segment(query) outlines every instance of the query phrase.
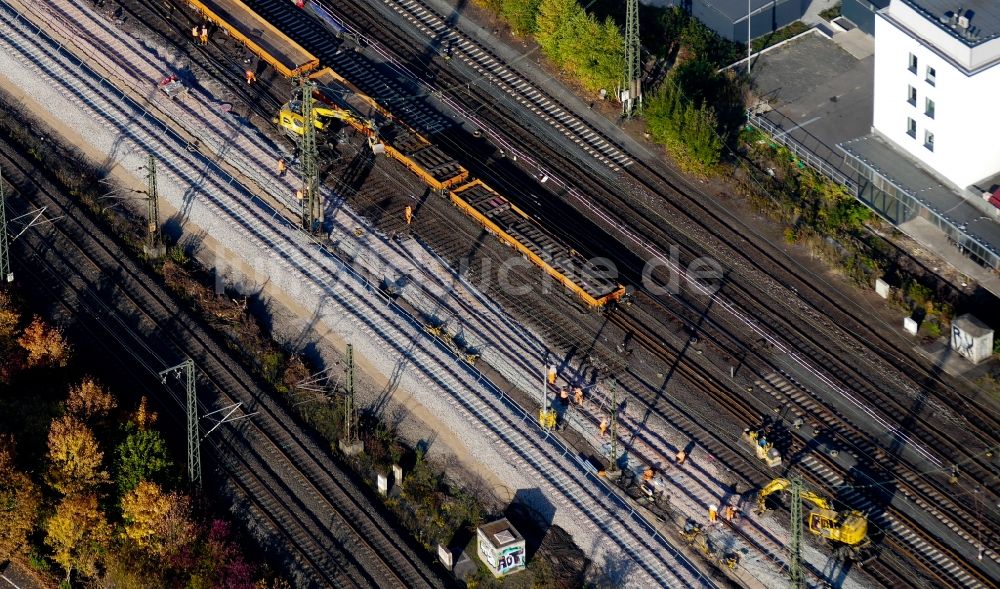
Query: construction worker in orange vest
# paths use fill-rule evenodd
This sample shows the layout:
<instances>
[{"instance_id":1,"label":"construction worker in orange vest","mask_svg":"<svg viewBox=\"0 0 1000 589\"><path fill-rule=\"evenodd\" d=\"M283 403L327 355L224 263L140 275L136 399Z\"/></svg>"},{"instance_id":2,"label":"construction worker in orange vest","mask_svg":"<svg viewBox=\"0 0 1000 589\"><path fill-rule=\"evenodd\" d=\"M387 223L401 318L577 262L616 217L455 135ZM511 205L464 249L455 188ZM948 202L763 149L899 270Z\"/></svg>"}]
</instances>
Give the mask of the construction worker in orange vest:
<instances>
[{"instance_id":1,"label":"construction worker in orange vest","mask_svg":"<svg viewBox=\"0 0 1000 589\"><path fill-rule=\"evenodd\" d=\"M555 384L556 379L557 375L557 367L553 365L548 367L548 384Z\"/></svg>"},{"instance_id":2,"label":"construction worker in orange vest","mask_svg":"<svg viewBox=\"0 0 1000 589\"><path fill-rule=\"evenodd\" d=\"M192 37L195 42L198 42L199 38L199 29L197 25L193 27L192 26L191 34L192 32Z\"/></svg>"},{"instance_id":3,"label":"construction worker in orange vest","mask_svg":"<svg viewBox=\"0 0 1000 589\"><path fill-rule=\"evenodd\" d=\"M304 195L302 190L297 188L296 192L296 196L297 200L301 202L304 198Z\"/></svg>"},{"instance_id":4,"label":"construction worker in orange vest","mask_svg":"<svg viewBox=\"0 0 1000 589\"><path fill-rule=\"evenodd\" d=\"M732 522L734 518L735 510L734 506L728 505L725 508L725 516L726 520Z\"/></svg>"},{"instance_id":5,"label":"construction worker in orange vest","mask_svg":"<svg viewBox=\"0 0 1000 589\"><path fill-rule=\"evenodd\" d=\"M648 481L652 479L654 477L655 473L653 469L652 468L648 468L644 471L643 475L643 479L644 481Z\"/></svg>"},{"instance_id":6,"label":"construction worker in orange vest","mask_svg":"<svg viewBox=\"0 0 1000 589\"><path fill-rule=\"evenodd\" d=\"M708 509L709 521L713 523L717 521L717 517L718 509L716 505L710 505Z\"/></svg>"},{"instance_id":7,"label":"construction worker in orange vest","mask_svg":"<svg viewBox=\"0 0 1000 589\"><path fill-rule=\"evenodd\" d=\"M287 171L287 165L284 158L279 158L277 162L278 172L279 176L284 177Z\"/></svg>"},{"instance_id":8,"label":"construction worker in orange vest","mask_svg":"<svg viewBox=\"0 0 1000 589\"><path fill-rule=\"evenodd\" d=\"M201 25L199 40L202 45L207 45L208 41L208 29L207 25L203 24Z\"/></svg>"},{"instance_id":9,"label":"construction worker in orange vest","mask_svg":"<svg viewBox=\"0 0 1000 589\"><path fill-rule=\"evenodd\" d=\"M251 85L256 79L255 73L252 70L248 69L245 72L245 77L248 85Z\"/></svg>"},{"instance_id":10,"label":"construction worker in orange vest","mask_svg":"<svg viewBox=\"0 0 1000 589\"><path fill-rule=\"evenodd\" d=\"M413 215L413 211L411 206L407 205L404 210L404 215L407 226L412 223Z\"/></svg>"},{"instance_id":11,"label":"construction worker in orange vest","mask_svg":"<svg viewBox=\"0 0 1000 589\"><path fill-rule=\"evenodd\" d=\"M580 387L574 387L574 403L578 405L582 405L583 401L583 389Z\"/></svg>"},{"instance_id":12,"label":"construction worker in orange vest","mask_svg":"<svg viewBox=\"0 0 1000 589\"><path fill-rule=\"evenodd\" d=\"M601 422L600 422L599 427L601 438L605 436L608 425L607 420L606 418L602 418Z\"/></svg>"},{"instance_id":13,"label":"construction worker in orange vest","mask_svg":"<svg viewBox=\"0 0 1000 589\"><path fill-rule=\"evenodd\" d=\"M682 449L677 451L675 456L677 464L682 466L685 461L687 456L686 452Z\"/></svg>"}]
</instances>

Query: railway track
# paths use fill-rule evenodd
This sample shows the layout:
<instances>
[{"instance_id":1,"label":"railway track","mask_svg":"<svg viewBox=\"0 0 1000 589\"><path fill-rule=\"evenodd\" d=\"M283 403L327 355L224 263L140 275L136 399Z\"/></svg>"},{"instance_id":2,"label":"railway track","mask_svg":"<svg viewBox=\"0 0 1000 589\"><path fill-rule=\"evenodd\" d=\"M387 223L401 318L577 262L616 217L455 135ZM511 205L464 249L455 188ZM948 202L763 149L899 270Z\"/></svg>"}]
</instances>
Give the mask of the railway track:
<instances>
[{"instance_id":1,"label":"railway track","mask_svg":"<svg viewBox=\"0 0 1000 589\"><path fill-rule=\"evenodd\" d=\"M265 203L246 195L233 179L217 181L213 175L222 174L217 167L174 142L171 132L153 131L142 108L103 84L91 80L94 74L74 60L71 65L55 63L55 54L45 58L35 53L37 48L11 47L66 95L89 106L97 120L121 134L126 144L153 147L167 159L163 175L182 185L195 181L200 190L182 203L188 214L206 206L240 235L241 243L253 245L282 261L282 269L271 277L284 283L292 273L314 280L307 291L327 293L329 304L340 306L369 342L384 342L408 360L407 364L426 390L444 389L452 406L500 437L498 449L539 475L539 481L561 507L579 515L579 520L601 538L606 538L637 563L637 580L649 576L655 583L712 586L712 581L701 576L648 525L621 503L591 479L564 447L554 438L540 438L531 418L523 412L515 419L504 411L520 411L501 390L472 369L450 362L449 351L409 333L420 328L419 321L391 303L386 307L371 300L369 280L342 266L337 266L338 272L347 272L346 281L333 285L321 278L319 267L333 265L325 251L306 250L296 243L299 235ZM213 229L213 236L224 241L226 229L224 224ZM111 92L113 100L103 94Z\"/></svg>"},{"instance_id":2,"label":"railway track","mask_svg":"<svg viewBox=\"0 0 1000 589\"><path fill-rule=\"evenodd\" d=\"M968 457L972 460L976 460L985 468L981 472L985 473L985 476L988 477L990 472L988 471L989 465L982 465L981 460L977 460L978 457ZM366 84L369 86L373 86L375 82L371 81L366 81L362 80L362 85ZM846 379L849 385L856 385L857 380ZM781 331L786 333L791 331L788 327L783 327ZM769 311L769 315L770 314L777 316L773 311ZM873 389L878 390L881 388L869 387L870 388L875 388ZM803 343L799 339L796 343ZM982 478L979 480L989 480L988 478L984 479ZM754 314L760 314L758 312ZM983 429L988 429L987 427ZM397 99L400 100L402 99Z\"/></svg>"},{"instance_id":3,"label":"railway track","mask_svg":"<svg viewBox=\"0 0 1000 589\"><path fill-rule=\"evenodd\" d=\"M237 491L242 506L257 516L251 520L266 529L266 534L287 548L298 567L297 584L354 587L440 587L447 582L428 567L376 509L370 492L326 457L313 439L291 425L292 419L255 381L197 319L192 319L160 285L158 279L138 266L123 249L45 180L45 172L27 163L25 158L3 153L5 176L21 189L9 201L25 209L47 207L48 214L60 216L59 221L24 235L19 270L35 274L38 286L49 289L69 314L89 314L96 342L102 342L124 360L119 365L145 369L144 379L156 378L159 371L188 356L196 362L202 414L240 401L255 418L209 439L217 464ZM183 422L183 386L172 387L175 418Z\"/></svg>"}]
</instances>

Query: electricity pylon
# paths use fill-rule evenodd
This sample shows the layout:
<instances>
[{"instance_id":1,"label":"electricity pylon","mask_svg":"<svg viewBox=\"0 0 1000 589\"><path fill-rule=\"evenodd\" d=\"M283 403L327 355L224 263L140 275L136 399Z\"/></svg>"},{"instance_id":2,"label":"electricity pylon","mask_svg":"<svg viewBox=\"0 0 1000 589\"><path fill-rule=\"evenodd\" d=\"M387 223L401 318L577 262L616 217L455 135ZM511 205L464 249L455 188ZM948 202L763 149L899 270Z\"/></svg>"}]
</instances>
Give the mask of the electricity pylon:
<instances>
[{"instance_id":1,"label":"electricity pylon","mask_svg":"<svg viewBox=\"0 0 1000 589\"><path fill-rule=\"evenodd\" d=\"M314 87L312 82L301 79L302 97L303 134L300 143L300 153L302 169L302 179L303 183L301 209L302 226L307 232L312 233L316 230L317 221L322 221L318 190L318 153L316 139L316 130L314 126L312 96Z\"/></svg>"},{"instance_id":2,"label":"electricity pylon","mask_svg":"<svg viewBox=\"0 0 1000 589\"><path fill-rule=\"evenodd\" d=\"M10 264L9 255L9 246L7 230L5 196L3 185L2 171L0 171L0 283L13 281L13 275Z\"/></svg>"},{"instance_id":3,"label":"electricity pylon","mask_svg":"<svg viewBox=\"0 0 1000 589\"><path fill-rule=\"evenodd\" d=\"M189 480L193 486L200 486L201 478L200 445L198 410L195 380L195 368L192 360L188 359L180 364L160 372L161 381L165 384L168 375L173 374L179 378L183 377L186 382L187 445L187 457Z\"/></svg>"},{"instance_id":4,"label":"electricity pylon","mask_svg":"<svg viewBox=\"0 0 1000 589\"><path fill-rule=\"evenodd\" d=\"M639 32L638 0L626 0L625 51L625 66L620 99L623 107L623 115L630 118L642 109L641 80L641 50Z\"/></svg>"},{"instance_id":5,"label":"electricity pylon","mask_svg":"<svg viewBox=\"0 0 1000 589\"><path fill-rule=\"evenodd\" d=\"M163 248L161 228L159 219L157 177L156 172L156 159L151 153L148 158L147 171L147 226L148 232L147 236L146 253L152 257L160 257L165 253Z\"/></svg>"},{"instance_id":6,"label":"electricity pylon","mask_svg":"<svg viewBox=\"0 0 1000 589\"><path fill-rule=\"evenodd\" d=\"M800 477L795 476L791 478L790 492L791 496L791 525L790 558L789 569L790 589L803 589L805 585L801 562L802 520L802 501L801 497L802 487L802 481Z\"/></svg>"}]
</instances>

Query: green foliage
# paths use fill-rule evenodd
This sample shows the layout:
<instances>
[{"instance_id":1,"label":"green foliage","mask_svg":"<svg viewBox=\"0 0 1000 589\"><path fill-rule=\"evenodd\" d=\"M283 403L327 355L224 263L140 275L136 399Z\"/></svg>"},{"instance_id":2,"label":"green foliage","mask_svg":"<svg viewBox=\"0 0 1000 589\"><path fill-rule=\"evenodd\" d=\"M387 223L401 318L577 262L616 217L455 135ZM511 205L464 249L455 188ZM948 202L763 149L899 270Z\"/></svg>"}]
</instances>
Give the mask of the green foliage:
<instances>
[{"instance_id":1,"label":"green foliage","mask_svg":"<svg viewBox=\"0 0 1000 589\"><path fill-rule=\"evenodd\" d=\"M576 0L540 0L535 25L535 36L544 53L557 65L579 79L589 90L612 89L618 85L624 62L624 39L618 27L609 17L602 23L584 10Z\"/></svg>"},{"instance_id":2,"label":"green foliage","mask_svg":"<svg viewBox=\"0 0 1000 589\"><path fill-rule=\"evenodd\" d=\"M260 358L261 373L269 383L279 383L279 376L282 374L285 361L285 355L280 351L272 350L264 353Z\"/></svg>"},{"instance_id":3,"label":"green foliage","mask_svg":"<svg viewBox=\"0 0 1000 589\"><path fill-rule=\"evenodd\" d=\"M906 288L905 295L908 301L915 307L925 307L928 301L932 299L933 295L933 291L929 288L915 281L911 281Z\"/></svg>"},{"instance_id":4,"label":"green foliage","mask_svg":"<svg viewBox=\"0 0 1000 589\"><path fill-rule=\"evenodd\" d=\"M179 246L174 246L168 249L167 255L168 259L181 266L186 265L189 259L183 247Z\"/></svg>"},{"instance_id":5,"label":"green foliage","mask_svg":"<svg viewBox=\"0 0 1000 589\"><path fill-rule=\"evenodd\" d=\"M527 35L535 32L536 28L536 19L539 12L539 7L542 0L494 0L497 5L496 11L504 17L510 25L513 32L518 35Z\"/></svg>"},{"instance_id":6,"label":"green foliage","mask_svg":"<svg viewBox=\"0 0 1000 589\"><path fill-rule=\"evenodd\" d=\"M681 96L680 90L671 77L647 102L646 111L647 129L654 140L667 146L679 160L682 166L692 171L704 173L709 171L719 163L724 144L717 130L717 119L713 108L705 104L697 105Z\"/></svg>"},{"instance_id":7,"label":"green foliage","mask_svg":"<svg viewBox=\"0 0 1000 589\"><path fill-rule=\"evenodd\" d=\"M142 481L162 483L173 467L165 440L157 430L147 429L137 429L130 424L127 436L115 449L115 480L120 495L124 495L133 489Z\"/></svg>"},{"instance_id":8,"label":"green foliage","mask_svg":"<svg viewBox=\"0 0 1000 589\"><path fill-rule=\"evenodd\" d=\"M752 48L753 52L757 52L791 38L808 30L810 27L799 21L795 21L784 27L767 35L757 38L752 41Z\"/></svg>"},{"instance_id":9,"label":"green foliage","mask_svg":"<svg viewBox=\"0 0 1000 589\"><path fill-rule=\"evenodd\" d=\"M740 45L722 38L714 31L706 26L699 20L685 13L686 20L679 36L680 42L698 59L704 60L718 68L728 65L738 59L741 51ZM671 10L684 12L679 8L675 7ZM676 15L669 18L680 20Z\"/></svg>"},{"instance_id":10,"label":"green foliage","mask_svg":"<svg viewBox=\"0 0 1000 589\"><path fill-rule=\"evenodd\" d=\"M401 512L401 518L418 532L419 539L428 547L450 541L456 531L465 526L476 525L481 521L484 512L478 500L474 495L463 490L454 490L449 488L440 472L425 459L422 452L418 452L416 462L413 470L404 481L400 497L401 502L398 507Z\"/></svg>"},{"instance_id":11,"label":"green foliage","mask_svg":"<svg viewBox=\"0 0 1000 589\"><path fill-rule=\"evenodd\" d=\"M842 3L838 2L835 6L824 10L819 13L820 17L828 21L831 21L838 17L842 15Z\"/></svg>"},{"instance_id":12,"label":"green foliage","mask_svg":"<svg viewBox=\"0 0 1000 589\"><path fill-rule=\"evenodd\" d=\"M47 572L51 571L52 566L49 560L44 556L32 548L28 555L28 565L33 569L40 572Z\"/></svg>"}]
</instances>

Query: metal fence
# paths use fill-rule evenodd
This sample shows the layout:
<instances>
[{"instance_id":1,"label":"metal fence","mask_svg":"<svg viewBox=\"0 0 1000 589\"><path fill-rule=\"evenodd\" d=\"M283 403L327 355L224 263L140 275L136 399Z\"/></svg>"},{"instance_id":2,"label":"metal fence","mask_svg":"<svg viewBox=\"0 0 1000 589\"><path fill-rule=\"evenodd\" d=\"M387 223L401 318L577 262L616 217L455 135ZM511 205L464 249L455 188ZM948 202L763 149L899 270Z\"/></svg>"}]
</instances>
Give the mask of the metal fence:
<instances>
[{"instance_id":1,"label":"metal fence","mask_svg":"<svg viewBox=\"0 0 1000 589\"><path fill-rule=\"evenodd\" d=\"M747 121L749 125L764 133L773 141L780 144L788 149L805 164L834 181L850 189L853 193L857 191L858 184L823 158L796 140L790 137L791 130L782 129L767 119L755 115L752 111L748 111Z\"/></svg>"}]
</instances>

